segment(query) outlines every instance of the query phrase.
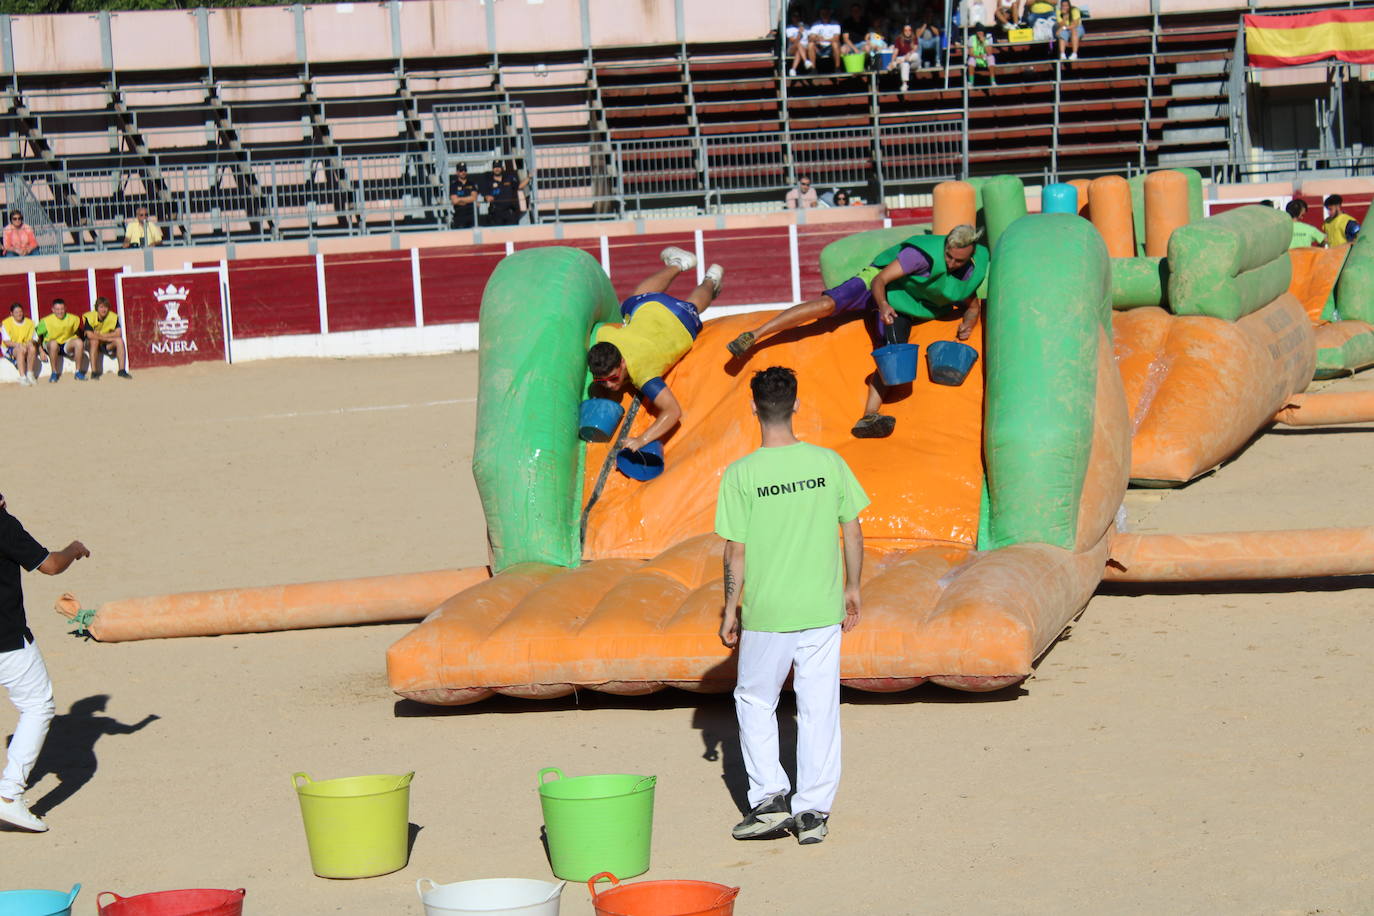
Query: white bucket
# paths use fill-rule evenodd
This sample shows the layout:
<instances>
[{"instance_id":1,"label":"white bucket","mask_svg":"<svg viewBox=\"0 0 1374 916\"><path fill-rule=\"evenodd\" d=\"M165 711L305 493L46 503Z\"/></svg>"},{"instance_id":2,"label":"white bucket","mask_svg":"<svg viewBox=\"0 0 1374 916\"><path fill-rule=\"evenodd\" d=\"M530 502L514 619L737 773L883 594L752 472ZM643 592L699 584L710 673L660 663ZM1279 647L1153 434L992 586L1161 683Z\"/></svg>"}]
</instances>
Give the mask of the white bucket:
<instances>
[{"instance_id":1,"label":"white bucket","mask_svg":"<svg viewBox=\"0 0 1374 916\"><path fill-rule=\"evenodd\" d=\"M467 916L472 913L487 916L558 916L561 892L566 882L557 883L535 879L503 878L470 880L441 885L427 878L417 879L416 886L427 916Z\"/></svg>"}]
</instances>

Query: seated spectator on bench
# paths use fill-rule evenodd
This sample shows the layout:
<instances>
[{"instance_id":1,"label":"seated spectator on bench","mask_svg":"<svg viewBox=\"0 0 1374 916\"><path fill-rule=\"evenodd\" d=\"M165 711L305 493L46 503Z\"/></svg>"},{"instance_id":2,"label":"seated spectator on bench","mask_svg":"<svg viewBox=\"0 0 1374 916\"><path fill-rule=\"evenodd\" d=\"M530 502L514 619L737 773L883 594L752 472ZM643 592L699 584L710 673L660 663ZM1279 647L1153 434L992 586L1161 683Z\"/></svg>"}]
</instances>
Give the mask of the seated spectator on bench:
<instances>
[{"instance_id":1,"label":"seated spectator on bench","mask_svg":"<svg viewBox=\"0 0 1374 916\"><path fill-rule=\"evenodd\" d=\"M1034 28L1037 22L1043 20L1049 20L1052 24L1056 17L1056 8L1053 0L1031 0L1025 14L1027 24Z\"/></svg>"},{"instance_id":2,"label":"seated spectator on bench","mask_svg":"<svg viewBox=\"0 0 1374 916\"><path fill-rule=\"evenodd\" d=\"M1361 229L1360 224L1349 215L1343 213L1343 200L1340 194L1331 194L1324 201L1327 217L1323 224L1323 228L1329 246L1333 247L1354 241Z\"/></svg>"},{"instance_id":3,"label":"seated spectator on bench","mask_svg":"<svg viewBox=\"0 0 1374 916\"><path fill-rule=\"evenodd\" d=\"M921 70L938 68L941 45L941 30L932 20L932 11L927 7L923 14L920 27L916 31L916 37L919 50L919 66Z\"/></svg>"},{"instance_id":4,"label":"seated spectator on bench","mask_svg":"<svg viewBox=\"0 0 1374 916\"><path fill-rule=\"evenodd\" d=\"M992 51L993 43L984 27L979 26L969 38L965 52L967 59L969 84L973 86L977 68L982 67L988 74L990 85L996 86L995 71L995 56Z\"/></svg>"},{"instance_id":5,"label":"seated spectator on bench","mask_svg":"<svg viewBox=\"0 0 1374 916\"><path fill-rule=\"evenodd\" d=\"M1304 248L1312 246L1325 246L1327 242L1326 236L1322 231L1303 221L1308 205L1301 198L1295 198L1286 205L1285 210L1293 220L1292 233L1290 248Z\"/></svg>"},{"instance_id":6,"label":"seated spectator on bench","mask_svg":"<svg viewBox=\"0 0 1374 916\"><path fill-rule=\"evenodd\" d=\"M847 191L840 189L835 192L832 205L836 207L847 207L851 205Z\"/></svg>"},{"instance_id":7,"label":"seated spectator on bench","mask_svg":"<svg viewBox=\"0 0 1374 916\"><path fill-rule=\"evenodd\" d=\"M112 311L109 300L103 296L95 300L93 309L83 316L90 367L90 379L99 380L103 373L103 357L107 355L117 360L119 378L132 379L126 368L125 353L118 315Z\"/></svg>"},{"instance_id":8,"label":"seated spectator on bench","mask_svg":"<svg viewBox=\"0 0 1374 916\"><path fill-rule=\"evenodd\" d=\"M841 26L830 19L831 14L829 8L821 8L817 21L811 25L808 33L817 53L823 53L828 46L830 50L834 66L837 71L841 68Z\"/></svg>"},{"instance_id":9,"label":"seated spectator on bench","mask_svg":"<svg viewBox=\"0 0 1374 916\"><path fill-rule=\"evenodd\" d=\"M9 222L3 232L3 256L27 256L34 253L39 247L34 233L31 227L25 224L22 213L16 209L9 213Z\"/></svg>"},{"instance_id":10,"label":"seated spectator on bench","mask_svg":"<svg viewBox=\"0 0 1374 916\"><path fill-rule=\"evenodd\" d=\"M87 376L81 367L85 356L85 345L81 336L82 328L82 319L67 312L64 299L56 298L52 302L52 312L39 321L36 331L38 337L46 351L51 371L49 382L56 383L61 375L64 354L73 360L76 380L84 381Z\"/></svg>"},{"instance_id":11,"label":"seated spectator on bench","mask_svg":"<svg viewBox=\"0 0 1374 916\"><path fill-rule=\"evenodd\" d=\"M785 30L788 57L790 61L789 76L797 76L798 67L808 70L815 68L815 47L810 37L809 29L803 22L799 12L792 12L791 23Z\"/></svg>"},{"instance_id":12,"label":"seated spectator on bench","mask_svg":"<svg viewBox=\"0 0 1374 916\"><path fill-rule=\"evenodd\" d=\"M38 368L38 363L35 322L25 316L23 306L18 302L11 304L9 317L0 322L0 344L4 350L4 356L15 364L20 376L19 381L21 385L28 386L33 384Z\"/></svg>"},{"instance_id":13,"label":"seated spectator on bench","mask_svg":"<svg viewBox=\"0 0 1374 916\"><path fill-rule=\"evenodd\" d=\"M1081 23L1081 12L1077 7L1072 5L1071 0L1061 0L1057 20L1057 35L1060 60L1065 60L1066 46L1071 52L1067 60L1077 60L1080 40L1084 35L1085 31Z\"/></svg>"},{"instance_id":14,"label":"seated spectator on bench","mask_svg":"<svg viewBox=\"0 0 1374 916\"><path fill-rule=\"evenodd\" d=\"M1007 32L1019 26L1024 16L1024 0L999 0L998 7L994 12L995 22Z\"/></svg>"},{"instance_id":15,"label":"seated spectator on bench","mask_svg":"<svg viewBox=\"0 0 1374 916\"><path fill-rule=\"evenodd\" d=\"M918 41L911 25L907 23L894 41L894 52L887 71L899 67L901 76L901 91L905 92L908 88L911 62L919 60Z\"/></svg>"},{"instance_id":16,"label":"seated spectator on bench","mask_svg":"<svg viewBox=\"0 0 1374 916\"><path fill-rule=\"evenodd\" d=\"M785 197L785 204L788 209L807 208L813 208L817 206L818 200L818 193L812 186L812 182L809 176L802 176L799 181L798 186L788 191Z\"/></svg>"},{"instance_id":17,"label":"seated spectator on bench","mask_svg":"<svg viewBox=\"0 0 1374 916\"><path fill-rule=\"evenodd\" d=\"M857 53L861 51L867 30L867 23L862 4L855 2L850 5L849 14L840 25L840 46L841 54Z\"/></svg>"},{"instance_id":18,"label":"seated spectator on bench","mask_svg":"<svg viewBox=\"0 0 1374 916\"><path fill-rule=\"evenodd\" d=\"M160 245L163 240L163 232L154 220L150 218L147 206L140 206L136 208L135 217L127 223L123 247L152 247Z\"/></svg>"}]
</instances>

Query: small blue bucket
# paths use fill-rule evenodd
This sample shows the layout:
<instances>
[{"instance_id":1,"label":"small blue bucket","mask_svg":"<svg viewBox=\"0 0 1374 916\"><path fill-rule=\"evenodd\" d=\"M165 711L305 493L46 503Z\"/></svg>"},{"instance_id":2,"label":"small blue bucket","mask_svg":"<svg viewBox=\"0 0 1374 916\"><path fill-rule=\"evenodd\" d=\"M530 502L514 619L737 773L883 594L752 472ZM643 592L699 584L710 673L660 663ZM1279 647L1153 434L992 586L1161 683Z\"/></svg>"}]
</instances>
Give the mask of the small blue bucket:
<instances>
[{"instance_id":1,"label":"small blue bucket","mask_svg":"<svg viewBox=\"0 0 1374 916\"><path fill-rule=\"evenodd\" d=\"M651 442L638 451L623 449L617 454L616 460L617 468L626 476L634 480L643 482L654 479L663 472L665 465L662 445L658 442Z\"/></svg>"},{"instance_id":2,"label":"small blue bucket","mask_svg":"<svg viewBox=\"0 0 1374 916\"><path fill-rule=\"evenodd\" d=\"M590 398L581 403L579 411L579 435L584 441L603 443L608 441L615 432L625 411L619 403L603 398Z\"/></svg>"},{"instance_id":3,"label":"small blue bucket","mask_svg":"<svg viewBox=\"0 0 1374 916\"><path fill-rule=\"evenodd\" d=\"M962 384L978 358L978 352L972 347L956 341L938 341L929 345L927 350L928 370L931 381L937 384L952 386L957 386Z\"/></svg>"},{"instance_id":4,"label":"small blue bucket","mask_svg":"<svg viewBox=\"0 0 1374 916\"><path fill-rule=\"evenodd\" d=\"M17 890L0 892L0 915L5 916L70 916L72 906L82 886L78 883L73 886L70 892L47 890Z\"/></svg>"},{"instance_id":5,"label":"small blue bucket","mask_svg":"<svg viewBox=\"0 0 1374 916\"><path fill-rule=\"evenodd\" d=\"M871 352L884 385L893 386L914 382L917 374L919 345L900 342L883 346Z\"/></svg>"}]
</instances>

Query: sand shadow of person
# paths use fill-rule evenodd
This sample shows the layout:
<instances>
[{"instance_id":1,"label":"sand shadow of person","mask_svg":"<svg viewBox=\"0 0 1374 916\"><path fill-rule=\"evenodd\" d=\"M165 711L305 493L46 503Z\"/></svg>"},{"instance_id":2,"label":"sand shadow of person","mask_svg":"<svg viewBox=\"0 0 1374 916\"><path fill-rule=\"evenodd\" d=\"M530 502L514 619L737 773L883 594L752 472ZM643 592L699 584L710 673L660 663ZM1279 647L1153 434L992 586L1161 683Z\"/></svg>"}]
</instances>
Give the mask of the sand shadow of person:
<instances>
[{"instance_id":1,"label":"sand shadow of person","mask_svg":"<svg viewBox=\"0 0 1374 916\"><path fill-rule=\"evenodd\" d=\"M693 714L692 726L700 730L704 746L703 760L721 763L721 779L740 813L747 813L751 807L748 802L748 778L743 759L733 698L729 693L722 697L704 698ZM789 776L794 776L796 771L796 747L797 733L794 702L790 693L784 693L779 700L777 715L779 727L779 749L782 766Z\"/></svg>"},{"instance_id":2,"label":"sand shadow of person","mask_svg":"<svg viewBox=\"0 0 1374 916\"><path fill-rule=\"evenodd\" d=\"M30 785L37 785L40 779L49 774L56 776L60 783L31 806L34 813L42 816L71 797L93 778L98 766L93 746L102 736L131 734L139 731L161 717L152 713L136 724L124 724L112 718L96 714L105 711L109 695L97 694L72 702L68 712L54 717L46 740L29 779Z\"/></svg>"}]
</instances>

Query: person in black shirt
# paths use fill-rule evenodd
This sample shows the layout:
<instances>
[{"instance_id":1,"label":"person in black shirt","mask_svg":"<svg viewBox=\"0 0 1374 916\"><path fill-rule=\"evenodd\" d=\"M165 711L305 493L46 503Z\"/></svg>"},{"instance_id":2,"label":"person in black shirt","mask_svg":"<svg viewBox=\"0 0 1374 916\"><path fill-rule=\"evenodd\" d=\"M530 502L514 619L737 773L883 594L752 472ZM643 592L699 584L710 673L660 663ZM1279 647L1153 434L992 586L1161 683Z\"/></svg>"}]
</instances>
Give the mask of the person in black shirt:
<instances>
[{"instance_id":1,"label":"person in black shirt","mask_svg":"<svg viewBox=\"0 0 1374 916\"><path fill-rule=\"evenodd\" d=\"M525 189L531 179L528 175L522 180L514 173L505 173L502 161L498 160L492 164L492 169L486 186L485 197L489 206L487 224L497 226L518 224L521 215L518 192Z\"/></svg>"},{"instance_id":2,"label":"person in black shirt","mask_svg":"<svg viewBox=\"0 0 1374 916\"><path fill-rule=\"evenodd\" d=\"M842 53L855 53L866 39L865 37L869 30L869 23L862 4L855 2L850 5L848 16L841 23L841 33Z\"/></svg>"},{"instance_id":3,"label":"person in black shirt","mask_svg":"<svg viewBox=\"0 0 1374 916\"><path fill-rule=\"evenodd\" d=\"M6 509L4 498L0 495L0 681L20 715L9 748L5 767L0 777L0 820L36 832L47 831L47 825L29 811L23 793L55 712L51 683L44 662L26 622L20 569L54 575L64 572L73 562L91 554L80 541L74 541L61 551L50 552L40 545Z\"/></svg>"},{"instance_id":4,"label":"person in black shirt","mask_svg":"<svg viewBox=\"0 0 1374 916\"><path fill-rule=\"evenodd\" d=\"M450 178L449 187L450 202L453 206L452 229L474 228L476 224L476 203L478 196L478 187L468 176L466 163L459 163L456 168L456 173Z\"/></svg>"}]
</instances>

